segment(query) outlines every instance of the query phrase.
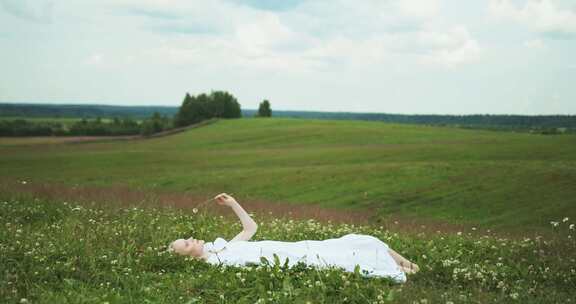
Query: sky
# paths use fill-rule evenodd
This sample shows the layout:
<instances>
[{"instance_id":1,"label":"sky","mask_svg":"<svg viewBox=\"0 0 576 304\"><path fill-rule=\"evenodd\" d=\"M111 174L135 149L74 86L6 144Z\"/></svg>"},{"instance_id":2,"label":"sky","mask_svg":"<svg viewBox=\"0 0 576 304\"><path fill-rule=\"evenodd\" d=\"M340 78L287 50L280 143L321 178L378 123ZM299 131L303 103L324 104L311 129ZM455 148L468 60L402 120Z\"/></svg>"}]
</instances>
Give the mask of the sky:
<instances>
[{"instance_id":1,"label":"sky","mask_svg":"<svg viewBox=\"0 0 576 304\"><path fill-rule=\"evenodd\" d=\"M243 109L256 109L262 100L269 99L273 110L289 110L418 114L576 114L576 0L214 0L0 0L0 102L179 106L187 92L193 95L218 90L228 91L237 98Z\"/></svg>"}]
</instances>

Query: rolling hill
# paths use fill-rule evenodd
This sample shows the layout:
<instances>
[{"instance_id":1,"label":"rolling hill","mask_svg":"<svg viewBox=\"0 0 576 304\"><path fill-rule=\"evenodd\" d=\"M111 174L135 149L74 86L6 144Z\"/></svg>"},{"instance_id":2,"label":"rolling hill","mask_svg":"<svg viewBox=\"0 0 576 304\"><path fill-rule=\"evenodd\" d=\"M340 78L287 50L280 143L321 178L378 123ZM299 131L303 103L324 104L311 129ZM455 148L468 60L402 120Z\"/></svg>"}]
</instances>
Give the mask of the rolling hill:
<instances>
[{"instance_id":1,"label":"rolling hill","mask_svg":"<svg viewBox=\"0 0 576 304\"><path fill-rule=\"evenodd\" d=\"M549 222L567 216L576 218L576 135L548 136L522 133L498 132L362 121L320 120L274 118L258 119L221 120L211 125L166 137L138 141L24 146L3 145L0 138L0 167L4 179L15 180L64 182L69 184L106 185L121 184L135 187L201 194L229 192L244 200L257 199L276 203L317 204L325 207L371 209L378 218L396 215L491 227L526 229L548 226Z\"/></svg>"}]
</instances>

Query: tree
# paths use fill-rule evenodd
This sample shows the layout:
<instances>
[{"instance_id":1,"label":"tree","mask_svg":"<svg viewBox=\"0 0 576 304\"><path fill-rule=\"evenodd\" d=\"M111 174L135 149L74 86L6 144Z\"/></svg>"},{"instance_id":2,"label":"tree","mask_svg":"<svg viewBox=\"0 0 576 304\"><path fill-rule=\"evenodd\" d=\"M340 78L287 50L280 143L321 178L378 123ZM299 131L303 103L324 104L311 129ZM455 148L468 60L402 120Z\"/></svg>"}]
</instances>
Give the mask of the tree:
<instances>
[{"instance_id":1,"label":"tree","mask_svg":"<svg viewBox=\"0 0 576 304\"><path fill-rule=\"evenodd\" d=\"M225 91L213 91L211 94L212 100L217 110L217 115L213 117L232 118L241 118L241 110L240 105L235 97L231 94Z\"/></svg>"},{"instance_id":2,"label":"tree","mask_svg":"<svg viewBox=\"0 0 576 304\"><path fill-rule=\"evenodd\" d=\"M258 111L258 117L270 117L272 116L272 112L269 101L265 99L264 101L260 103Z\"/></svg>"},{"instance_id":3,"label":"tree","mask_svg":"<svg viewBox=\"0 0 576 304\"><path fill-rule=\"evenodd\" d=\"M197 96L191 96L187 93L181 106L175 118L175 125L178 127L186 126L192 124L197 123L206 119L215 118L237 118L241 117L241 108L235 97L226 91L212 91L209 95L204 93L200 94Z\"/></svg>"},{"instance_id":4,"label":"tree","mask_svg":"<svg viewBox=\"0 0 576 304\"><path fill-rule=\"evenodd\" d=\"M191 96L187 93L179 110L176 116L175 123L177 127L180 127L192 124L198 122L199 120L201 110L197 99Z\"/></svg>"},{"instance_id":5,"label":"tree","mask_svg":"<svg viewBox=\"0 0 576 304\"><path fill-rule=\"evenodd\" d=\"M140 130L140 134L144 136L149 136L155 133L154 126L152 121L144 121L141 126Z\"/></svg>"}]
</instances>

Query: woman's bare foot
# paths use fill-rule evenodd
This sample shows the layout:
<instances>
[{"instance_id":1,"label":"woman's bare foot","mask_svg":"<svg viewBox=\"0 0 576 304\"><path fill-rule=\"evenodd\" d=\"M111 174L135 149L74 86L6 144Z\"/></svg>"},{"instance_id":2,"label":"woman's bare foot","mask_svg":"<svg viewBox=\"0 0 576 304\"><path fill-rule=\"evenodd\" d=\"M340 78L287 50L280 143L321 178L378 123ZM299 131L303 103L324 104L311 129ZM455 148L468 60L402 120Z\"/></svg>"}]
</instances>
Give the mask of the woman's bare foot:
<instances>
[{"instance_id":1,"label":"woman's bare foot","mask_svg":"<svg viewBox=\"0 0 576 304\"><path fill-rule=\"evenodd\" d=\"M413 274L419 271L420 269L418 265L414 263L410 262L405 262L407 263L401 263L400 267L404 273L405 272L407 274Z\"/></svg>"},{"instance_id":2,"label":"woman's bare foot","mask_svg":"<svg viewBox=\"0 0 576 304\"><path fill-rule=\"evenodd\" d=\"M399 269L403 272L407 274L412 274L411 270L409 269L411 268L407 268L403 266L399 266Z\"/></svg>"},{"instance_id":3,"label":"woman's bare foot","mask_svg":"<svg viewBox=\"0 0 576 304\"><path fill-rule=\"evenodd\" d=\"M410 263L410 266L413 271L413 273L415 273L419 271L420 271L420 269L418 265L414 263Z\"/></svg>"}]
</instances>

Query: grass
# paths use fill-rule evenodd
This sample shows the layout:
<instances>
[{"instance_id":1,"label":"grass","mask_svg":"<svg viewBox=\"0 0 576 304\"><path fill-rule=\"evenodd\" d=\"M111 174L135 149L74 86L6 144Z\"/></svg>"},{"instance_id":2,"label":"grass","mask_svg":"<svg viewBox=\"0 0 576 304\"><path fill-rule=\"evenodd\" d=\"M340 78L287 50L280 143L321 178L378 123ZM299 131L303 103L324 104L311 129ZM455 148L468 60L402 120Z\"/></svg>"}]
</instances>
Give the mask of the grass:
<instances>
[{"instance_id":1,"label":"grass","mask_svg":"<svg viewBox=\"0 0 576 304\"><path fill-rule=\"evenodd\" d=\"M38 153L38 146L6 144L0 139L0 166L3 178L14 181L23 180L31 182L50 181L88 185L105 185L122 184L130 187L202 194L229 192L244 200L256 199L279 203L316 204L326 207L368 209L384 221L390 215L410 216L477 226L526 231L537 231L548 226L550 221L567 216L575 219L576 175L576 135L549 136L520 133L484 131L360 121L274 119L223 120L211 125L166 137L138 141L52 145L42 146L42 153Z\"/></svg>"},{"instance_id":2,"label":"grass","mask_svg":"<svg viewBox=\"0 0 576 304\"><path fill-rule=\"evenodd\" d=\"M350 233L362 233L378 237L394 249L421 266L421 272L409 277L407 284L399 285L385 278L366 278L359 272L344 272L336 267L317 269L302 264L290 269L274 263L242 267L210 265L204 262L165 253L166 245L173 239L192 236L211 242L218 236L230 240L241 228L239 221L213 215L204 209L197 213L186 213L170 208L162 208L135 201L132 206L122 207L107 201L88 203L55 200L48 201L25 194L13 195L0 194L0 302L5 303L520 303L569 303L576 298L576 262L572 253L576 250L574 239L574 225L570 219L562 220L548 230L554 230L556 237L549 239L539 237L519 240L454 234L410 235L393 233L375 225L321 224L314 220L301 221L255 216L260 228L253 240L278 240L291 241L337 237Z\"/></svg>"}]
</instances>

